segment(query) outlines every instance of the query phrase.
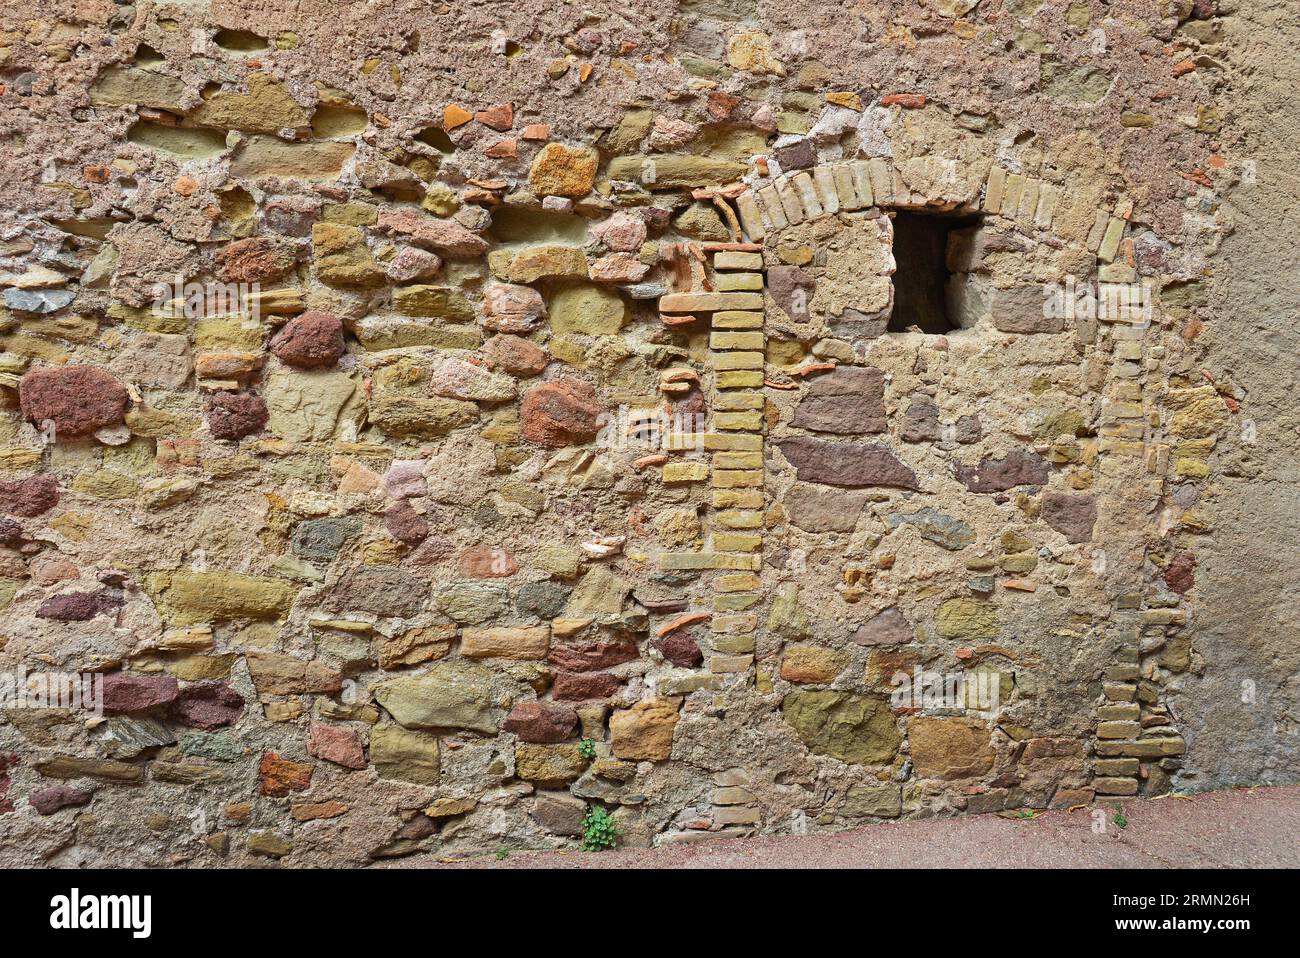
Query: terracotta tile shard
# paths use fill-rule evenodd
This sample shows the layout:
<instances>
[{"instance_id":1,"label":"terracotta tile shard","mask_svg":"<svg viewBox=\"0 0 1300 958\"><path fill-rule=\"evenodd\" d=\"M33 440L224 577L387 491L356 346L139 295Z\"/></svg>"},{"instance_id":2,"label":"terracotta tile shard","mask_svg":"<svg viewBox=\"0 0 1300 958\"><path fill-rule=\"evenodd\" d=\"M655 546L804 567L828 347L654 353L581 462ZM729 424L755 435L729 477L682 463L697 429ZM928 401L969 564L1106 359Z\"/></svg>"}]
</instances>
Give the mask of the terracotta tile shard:
<instances>
[{"instance_id":1,"label":"terracotta tile shard","mask_svg":"<svg viewBox=\"0 0 1300 958\"><path fill-rule=\"evenodd\" d=\"M907 93L888 94L880 99L880 105L885 106L897 105L905 109L916 109L926 105L927 99L924 95Z\"/></svg>"},{"instance_id":2,"label":"terracotta tile shard","mask_svg":"<svg viewBox=\"0 0 1300 958\"><path fill-rule=\"evenodd\" d=\"M713 615L708 612L695 612L681 616L659 627L656 631L656 637L662 637L670 633L697 623L710 620Z\"/></svg>"},{"instance_id":3,"label":"terracotta tile shard","mask_svg":"<svg viewBox=\"0 0 1300 958\"><path fill-rule=\"evenodd\" d=\"M474 120L499 132L505 132L512 128L514 120L513 104L503 103L491 107L486 110L475 112Z\"/></svg>"},{"instance_id":4,"label":"terracotta tile shard","mask_svg":"<svg viewBox=\"0 0 1300 958\"><path fill-rule=\"evenodd\" d=\"M812 375L817 373L829 371L836 369L838 364L834 362L823 362L810 364L791 371L789 375L804 377Z\"/></svg>"},{"instance_id":5,"label":"terracotta tile shard","mask_svg":"<svg viewBox=\"0 0 1300 958\"><path fill-rule=\"evenodd\" d=\"M448 104L444 110L443 117L443 129L449 131L455 129L468 123L474 118L468 111L456 104Z\"/></svg>"}]
</instances>

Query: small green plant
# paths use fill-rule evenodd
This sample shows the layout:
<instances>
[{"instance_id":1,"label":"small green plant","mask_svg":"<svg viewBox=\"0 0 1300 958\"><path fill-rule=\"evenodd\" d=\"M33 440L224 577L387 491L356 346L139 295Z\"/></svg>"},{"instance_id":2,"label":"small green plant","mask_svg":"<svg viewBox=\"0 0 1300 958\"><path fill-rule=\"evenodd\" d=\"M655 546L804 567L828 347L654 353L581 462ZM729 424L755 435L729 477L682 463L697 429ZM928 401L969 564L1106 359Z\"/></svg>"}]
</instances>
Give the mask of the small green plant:
<instances>
[{"instance_id":1,"label":"small green plant","mask_svg":"<svg viewBox=\"0 0 1300 958\"><path fill-rule=\"evenodd\" d=\"M1121 829L1126 828L1129 823L1128 820L1121 810L1118 810L1113 817L1112 821L1114 825Z\"/></svg>"},{"instance_id":2,"label":"small green plant","mask_svg":"<svg viewBox=\"0 0 1300 958\"><path fill-rule=\"evenodd\" d=\"M581 757L588 760L593 760L596 756L595 742L590 738L583 737L578 744L578 752Z\"/></svg>"},{"instance_id":3,"label":"small green plant","mask_svg":"<svg viewBox=\"0 0 1300 958\"><path fill-rule=\"evenodd\" d=\"M499 862L507 859L510 853L510 849L506 846L502 846L497 848L495 853L495 857Z\"/></svg>"},{"instance_id":4,"label":"small green plant","mask_svg":"<svg viewBox=\"0 0 1300 958\"><path fill-rule=\"evenodd\" d=\"M1021 809L1017 811L1016 816L1019 819L1034 819L1036 816L1036 812L1032 809Z\"/></svg>"},{"instance_id":5,"label":"small green plant","mask_svg":"<svg viewBox=\"0 0 1300 958\"><path fill-rule=\"evenodd\" d=\"M599 851L615 848L618 832L613 818L606 809L600 806L594 806L583 819L583 834L582 849L586 851Z\"/></svg>"}]
</instances>

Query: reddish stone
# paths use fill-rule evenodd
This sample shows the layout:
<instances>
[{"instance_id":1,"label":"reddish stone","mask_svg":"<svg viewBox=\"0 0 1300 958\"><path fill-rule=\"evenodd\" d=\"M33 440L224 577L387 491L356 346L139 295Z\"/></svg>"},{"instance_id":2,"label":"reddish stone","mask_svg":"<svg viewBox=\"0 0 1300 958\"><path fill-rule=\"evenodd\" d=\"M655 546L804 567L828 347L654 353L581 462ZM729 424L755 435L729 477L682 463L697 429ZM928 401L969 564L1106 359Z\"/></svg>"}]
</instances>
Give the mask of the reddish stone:
<instances>
[{"instance_id":1,"label":"reddish stone","mask_svg":"<svg viewBox=\"0 0 1300 958\"><path fill-rule=\"evenodd\" d=\"M556 672L551 691L553 699L565 701L584 701L594 699L606 698L615 694L622 684L622 680L607 672L578 673Z\"/></svg>"},{"instance_id":2,"label":"reddish stone","mask_svg":"<svg viewBox=\"0 0 1300 958\"><path fill-rule=\"evenodd\" d=\"M884 401L884 373L876 367L842 367L815 380L797 407L791 424L796 427L816 431L838 434L877 433L884 432L886 427Z\"/></svg>"},{"instance_id":3,"label":"reddish stone","mask_svg":"<svg viewBox=\"0 0 1300 958\"><path fill-rule=\"evenodd\" d=\"M730 117L735 108L739 105L740 101L738 97L724 91L714 90L708 94L707 108L710 115L714 120L719 121L725 120Z\"/></svg>"},{"instance_id":4,"label":"reddish stone","mask_svg":"<svg viewBox=\"0 0 1300 958\"><path fill-rule=\"evenodd\" d=\"M558 447L590 441L598 434L604 418L594 389L590 384L574 379L558 379L534 386L524 398L521 409L523 437L530 441L546 447Z\"/></svg>"},{"instance_id":5,"label":"reddish stone","mask_svg":"<svg viewBox=\"0 0 1300 958\"><path fill-rule=\"evenodd\" d=\"M31 792L28 796L29 803L40 815L50 815L64 808L84 806L92 800L93 793L89 790L65 784L61 784Z\"/></svg>"},{"instance_id":6,"label":"reddish stone","mask_svg":"<svg viewBox=\"0 0 1300 958\"><path fill-rule=\"evenodd\" d=\"M346 727L313 721L310 727L308 751L311 755L350 769L363 769L367 764L361 739L355 731Z\"/></svg>"},{"instance_id":7,"label":"reddish stone","mask_svg":"<svg viewBox=\"0 0 1300 958\"><path fill-rule=\"evenodd\" d=\"M773 157L784 171L810 168L817 163L818 156L817 151L811 140L801 139L793 144L773 150Z\"/></svg>"},{"instance_id":8,"label":"reddish stone","mask_svg":"<svg viewBox=\"0 0 1300 958\"><path fill-rule=\"evenodd\" d=\"M692 388L680 398L672 402L672 414L677 417L682 424L683 431L689 431L692 427L698 432L703 433L709 409L708 402L703 392L696 388Z\"/></svg>"},{"instance_id":9,"label":"reddish stone","mask_svg":"<svg viewBox=\"0 0 1300 958\"><path fill-rule=\"evenodd\" d=\"M813 276L797 266L781 265L771 267L766 273L766 283L768 291L774 302L795 322L807 322L810 317L808 306L813 300L817 288ZM801 289L801 295L795 295Z\"/></svg>"},{"instance_id":10,"label":"reddish stone","mask_svg":"<svg viewBox=\"0 0 1300 958\"><path fill-rule=\"evenodd\" d=\"M416 512L407 499L402 499L389 506L384 515L385 528L396 539L411 546L416 546L427 538L429 531L429 525L425 517Z\"/></svg>"},{"instance_id":11,"label":"reddish stone","mask_svg":"<svg viewBox=\"0 0 1300 958\"><path fill-rule=\"evenodd\" d=\"M591 229L594 236L611 251L631 253L639 251L646 240L647 234L646 222L641 216L626 212L619 212Z\"/></svg>"},{"instance_id":12,"label":"reddish stone","mask_svg":"<svg viewBox=\"0 0 1300 958\"><path fill-rule=\"evenodd\" d=\"M497 283L490 283L483 289L482 323L487 329L507 333L526 333L536 328L547 315L545 302L538 291L528 286Z\"/></svg>"},{"instance_id":13,"label":"reddish stone","mask_svg":"<svg viewBox=\"0 0 1300 958\"><path fill-rule=\"evenodd\" d=\"M122 424L129 398L126 388L111 375L95 367L75 365L31 370L24 375L18 386L23 417L41 429L48 420L54 423L54 439L87 437L102 428Z\"/></svg>"},{"instance_id":14,"label":"reddish stone","mask_svg":"<svg viewBox=\"0 0 1300 958\"><path fill-rule=\"evenodd\" d=\"M852 488L879 486L919 490L920 486L913 470L898 459L887 446L880 444L862 444L843 442L832 442L800 436L782 440L777 445L786 459L796 467L798 479L805 481Z\"/></svg>"},{"instance_id":15,"label":"reddish stone","mask_svg":"<svg viewBox=\"0 0 1300 958\"><path fill-rule=\"evenodd\" d=\"M1192 552L1181 552L1174 556L1166 568L1163 578L1169 588L1180 595L1184 594L1194 586L1194 572L1197 560Z\"/></svg>"},{"instance_id":16,"label":"reddish stone","mask_svg":"<svg viewBox=\"0 0 1300 958\"><path fill-rule=\"evenodd\" d=\"M282 362L298 368L328 368L334 366L342 356L345 350L342 321L337 317L328 313L313 310L304 313L289 321L272 340L271 349Z\"/></svg>"},{"instance_id":17,"label":"reddish stone","mask_svg":"<svg viewBox=\"0 0 1300 958\"><path fill-rule=\"evenodd\" d=\"M230 243L215 254L218 276L223 282L242 283L265 282L282 278L294 268L297 255L295 248L288 243L265 237L254 237Z\"/></svg>"},{"instance_id":18,"label":"reddish stone","mask_svg":"<svg viewBox=\"0 0 1300 958\"><path fill-rule=\"evenodd\" d=\"M656 639L652 641L652 645L671 663L680 667L695 667L702 659L702 653L697 643L685 632L675 631Z\"/></svg>"},{"instance_id":19,"label":"reddish stone","mask_svg":"<svg viewBox=\"0 0 1300 958\"><path fill-rule=\"evenodd\" d=\"M259 767L261 782L261 794L269 796L285 796L291 791L305 791L310 785L313 769L310 764L295 762L283 759L275 751L263 754Z\"/></svg>"},{"instance_id":20,"label":"reddish stone","mask_svg":"<svg viewBox=\"0 0 1300 958\"><path fill-rule=\"evenodd\" d=\"M864 646L895 646L915 641L915 629L896 607L889 607L874 616L860 626L851 637L852 641Z\"/></svg>"},{"instance_id":21,"label":"reddish stone","mask_svg":"<svg viewBox=\"0 0 1300 958\"><path fill-rule=\"evenodd\" d=\"M414 208L405 208L380 211L376 226L376 231L408 237L411 242L433 250L447 257L472 258L485 253L489 246L486 241L455 221L438 219L424 214Z\"/></svg>"},{"instance_id":22,"label":"reddish stone","mask_svg":"<svg viewBox=\"0 0 1300 958\"><path fill-rule=\"evenodd\" d=\"M433 818L423 815L418 815L403 825L396 834L395 838L411 841L418 841L436 833L437 829L437 823Z\"/></svg>"},{"instance_id":23,"label":"reddish stone","mask_svg":"<svg viewBox=\"0 0 1300 958\"><path fill-rule=\"evenodd\" d=\"M222 682L211 681L192 684L180 691L176 701L172 706L171 715L177 722L187 727L208 731L233 725L239 718L244 708L244 699L239 693Z\"/></svg>"},{"instance_id":24,"label":"reddish stone","mask_svg":"<svg viewBox=\"0 0 1300 958\"><path fill-rule=\"evenodd\" d=\"M515 706L506 718L503 726L505 730L514 734L524 741L534 743L558 743L569 739L576 731L579 719L575 710L569 706L534 701L521 703Z\"/></svg>"},{"instance_id":25,"label":"reddish stone","mask_svg":"<svg viewBox=\"0 0 1300 958\"><path fill-rule=\"evenodd\" d=\"M394 460L384 475L384 490L387 495L395 499L426 497L429 492L423 472L425 464L423 460Z\"/></svg>"},{"instance_id":26,"label":"reddish stone","mask_svg":"<svg viewBox=\"0 0 1300 958\"><path fill-rule=\"evenodd\" d=\"M518 571L518 565L512 556L503 548L481 544L463 551L458 560L458 567L461 574L469 578L509 577Z\"/></svg>"},{"instance_id":27,"label":"reddish stone","mask_svg":"<svg viewBox=\"0 0 1300 958\"><path fill-rule=\"evenodd\" d=\"M265 401L254 393L218 392L205 399L205 410L211 434L215 439L236 440L261 431L267 423L269 416Z\"/></svg>"},{"instance_id":28,"label":"reddish stone","mask_svg":"<svg viewBox=\"0 0 1300 958\"><path fill-rule=\"evenodd\" d=\"M175 701L178 695L178 683L175 677L163 675L144 675L122 672L116 672L104 676L102 693L104 713L110 715L143 713L169 704Z\"/></svg>"},{"instance_id":29,"label":"reddish stone","mask_svg":"<svg viewBox=\"0 0 1300 958\"><path fill-rule=\"evenodd\" d=\"M407 560L412 565L434 565L451 557L455 551L455 545L443 536L431 535L420 544L410 555Z\"/></svg>"},{"instance_id":30,"label":"reddish stone","mask_svg":"<svg viewBox=\"0 0 1300 958\"><path fill-rule=\"evenodd\" d=\"M436 254L413 247L404 247L385 265L386 272L390 279L400 282L412 282L430 279L436 276L442 267L442 260Z\"/></svg>"},{"instance_id":31,"label":"reddish stone","mask_svg":"<svg viewBox=\"0 0 1300 958\"><path fill-rule=\"evenodd\" d=\"M1066 537L1067 541L1074 543L1086 542L1090 539L1097 516L1095 497L1088 495L1082 495L1048 492L1042 496L1042 518L1051 527Z\"/></svg>"},{"instance_id":32,"label":"reddish stone","mask_svg":"<svg viewBox=\"0 0 1300 958\"><path fill-rule=\"evenodd\" d=\"M550 356L545 349L522 337L506 334L497 334L485 344L484 351L493 364L514 376L529 377L540 374L550 362Z\"/></svg>"},{"instance_id":33,"label":"reddish stone","mask_svg":"<svg viewBox=\"0 0 1300 958\"><path fill-rule=\"evenodd\" d=\"M0 518L0 546L12 548L17 548L23 543L23 530L21 524L12 519Z\"/></svg>"},{"instance_id":34,"label":"reddish stone","mask_svg":"<svg viewBox=\"0 0 1300 958\"><path fill-rule=\"evenodd\" d=\"M35 613L37 617L62 621L88 621L99 615L114 612L121 607L123 601L119 593L108 591L98 592L76 592L53 596L45 600Z\"/></svg>"},{"instance_id":35,"label":"reddish stone","mask_svg":"<svg viewBox=\"0 0 1300 958\"><path fill-rule=\"evenodd\" d=\"M57 481L53 476L46 474L38 474L19 480L0 480L0 511L14 515L29 518L38 516L57 505L59 498Z\"/></svg>"},{"instance_id":36,"label":"reddish stone","mask_svg":"<svg viewBox=\"0 0 1300 958\"><path fill-rule=\"evenodd\" d=\"M637 659L639 654L636 642L626 640L579 643L552 646L547 654L548 661L561 669L572 672L586 672L609 667Z\"/></svg>"},{"instance_id":37,"label":"reddish stone","mask_svg":"<svg viewBox=\"0 0 1300 958\"><path fill-rule=\"evenodd\" d=\"M954 476L972 492L981 493L1003 492L1019 485L1044 485L1048 479L1048 465L1038 454L1016 449L1000 459L985 458L976 467L954 464Z\"/></svg>"}]
</instances>

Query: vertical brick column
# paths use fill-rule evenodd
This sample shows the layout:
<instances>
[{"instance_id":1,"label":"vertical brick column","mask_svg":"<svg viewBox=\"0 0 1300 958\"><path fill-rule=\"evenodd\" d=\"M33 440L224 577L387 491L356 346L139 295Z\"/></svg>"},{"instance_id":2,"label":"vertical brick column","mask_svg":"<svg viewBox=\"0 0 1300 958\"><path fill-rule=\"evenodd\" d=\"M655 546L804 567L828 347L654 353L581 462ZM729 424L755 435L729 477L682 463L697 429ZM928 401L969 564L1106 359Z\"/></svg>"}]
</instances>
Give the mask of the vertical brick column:
<instances>
[{"instance_id":1,"label":"vertical brick column","mask_svg":"<svg viewBox=\"0 0 1300 958\"><path fill-rule=\"evenodd\" d=\"M713 578L713 652L709 668L716 673L748 672L753 664L762 595L760 585L764 495L764 423L763 372L765 341L761 300L764 282L761 251L749 244L721 244L709 248L718 291L756 293L759 297L758 309L720 310L713 315L709 345L709 364L712 370L711 418L705 444L711 454L712 509L709 533L715 553L751 555L753 561L745 571Z\"/></svg>"},{"instance_id":2,"label":"vertical brick column","mask_svg":"<svg viewBox=\"0 0 1300 958\"><path fill-rule=\"evenodd\" d=\"M1117 309L1099 317L1099 333L1108 342L1112 368L1103 396L1100 451L1101 478L1108 495L1135 512L1140 501L1150 502L1146 527L1135 531L1140 538L1125 543L1134 553L1119 572L1112 616L1116 658L1103 675L1102 700L1098 706L1092 782L1098 802L1116 803L1145 791L1154 771L1147 764L1177 758L1185 751L1185 742L1176 731L1157 677L1159 670L1152 654L1162 648L1166 631L1186 623L1185 611L1156 601L1156 589L1149 579L1151 545L1162 541L1160 504L1169 456L1169 445L1162 440L1162 348L1153 341L1150 313L1138 306ZM1125 262L1113 262L1121 249L1121 232L1113 224L1122 220L1117 212L1093 228L1101 238L1099 278L1104 282L1135 283L1139 277Z\"/></svg>"},{"instance_id":3,"label":"vertical brick column","mask_svg":"<svg viewBox=\"0 0 1300 958\"><path fill-rule=\"evenodd\" d=\"M763 370L765 355L762 254L760 245L745 243L709 243L702 247L712 274L709 289L664 295L659 304L665 316L693 315L710 319L705 384L709 397L708 419L702 441L708 464L693 464L692 479L708 479L711 505L706 515L704 548L697 552L669 552L658 557L661 570L703 570L709 572L711 646L708 651L707 668L716 675L746 675L751 679L763 598L759 578L762 562L764 503L764 427Z\"/></svg>"}]
</instances>

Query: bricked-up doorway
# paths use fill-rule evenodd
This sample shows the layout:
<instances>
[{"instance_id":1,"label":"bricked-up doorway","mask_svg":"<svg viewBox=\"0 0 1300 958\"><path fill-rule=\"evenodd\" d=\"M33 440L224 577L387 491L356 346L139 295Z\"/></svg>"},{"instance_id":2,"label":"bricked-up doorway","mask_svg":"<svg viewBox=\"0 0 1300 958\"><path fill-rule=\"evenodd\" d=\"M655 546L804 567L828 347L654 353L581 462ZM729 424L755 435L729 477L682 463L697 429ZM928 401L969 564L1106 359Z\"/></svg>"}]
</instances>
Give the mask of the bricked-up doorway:
<instances>
[{"instance_id":1,"label":"bricked-up doorway","mask_svg":"<svg viewBox=\"0 0 1300 958\"><path fill-rule=\"evenodd\" d=\"M943 334L959 328L948 297L950 272L947 257L950 234L955 230L971 226L978 218L906 211L900 210L893 215L894 234L893 247L896 269L893 279L894 301L888 332L906 332L914 327L927 334Z\"/></svg>"}]
</instances>

